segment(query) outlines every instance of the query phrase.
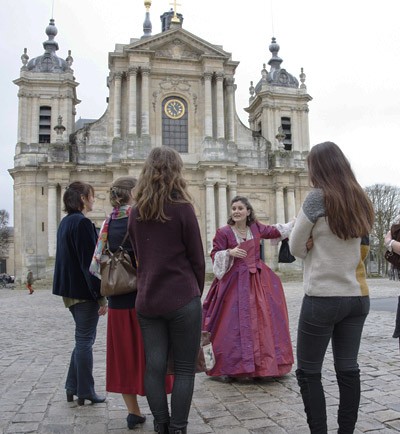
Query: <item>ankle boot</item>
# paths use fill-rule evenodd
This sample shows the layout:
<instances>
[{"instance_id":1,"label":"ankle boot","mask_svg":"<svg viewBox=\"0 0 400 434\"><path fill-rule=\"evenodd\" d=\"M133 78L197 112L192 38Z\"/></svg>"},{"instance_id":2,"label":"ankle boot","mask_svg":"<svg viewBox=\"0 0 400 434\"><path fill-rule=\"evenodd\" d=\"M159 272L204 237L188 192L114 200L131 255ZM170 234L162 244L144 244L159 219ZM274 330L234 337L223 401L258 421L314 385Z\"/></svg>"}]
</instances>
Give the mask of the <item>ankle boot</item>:
<instances>
[{"instance_id":1,"label":"ankle boot","mask_svg":"<svg viewBox=\"0 0 400 434\"><path fill-rule=\"evenodd\" d=\"M357 419L360 400L360 369L355 370L345 371L336 371L336 375L338 383L340 400L339 401L339 407L337 420L339 425L338 434L352 434L354 431Z\"/></svg>"},{"instance_id":2,"label":"ankle boot","mask_svg":"<svg viewBox=\"0 0 400 434\"><path fill-rule=\"evenodd\" d=\"M187 427L183 428L176 428L170 427L169 430L169 434L187 434Z\"/></svg>"},{"instance_id":3,"label":"ankle boot","mask_svg":"<svg viewBox=\"0 0 400 434\"><path fill-rule=\"evenodd\" d=\"M321 373L307 373L300 369L296 370L296 375L303 401L305 412L307 416L307 422L309 426L311 434L327 434L327 425L326 406L324 393L321 380Z\"/></svg>"},{"instance_id":4,"label":"ankle boot","mask_svg":"<svg viewBox=\"0 0 400 434\"><path fill-rule=\"evenodd\" d=\"M157 423L155 420L154 422L154 431L161 434L168 434L169 432L169 423Z\"/></svg>"}]
</instances>

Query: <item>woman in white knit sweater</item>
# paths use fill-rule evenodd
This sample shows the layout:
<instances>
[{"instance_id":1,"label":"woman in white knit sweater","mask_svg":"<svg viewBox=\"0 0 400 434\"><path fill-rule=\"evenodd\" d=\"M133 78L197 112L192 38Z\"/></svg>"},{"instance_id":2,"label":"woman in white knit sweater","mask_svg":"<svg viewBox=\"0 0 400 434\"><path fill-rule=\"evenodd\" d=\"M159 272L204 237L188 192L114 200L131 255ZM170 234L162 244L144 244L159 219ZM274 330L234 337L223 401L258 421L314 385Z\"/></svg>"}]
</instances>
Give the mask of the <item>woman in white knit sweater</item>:
<instances>
[{"instance_id":1,"label":"woman in white knit sweater","mask_svg":"<svg viewBox=\"0 0 400 434\"><path fill-rule=\"evenodd\" d=\"M348 434L353 433L357 419L360 397L360 372L357 359L364 322L369 311L369 296L364 261L369 249L368 236L373 224L374 214L372 203L357 181L348 161L338 146L330 141L313 146L308 156L309 178L312 188L305 200L300 211L290 238L290 246L292 254L304 260L304 296L299 320L297 342L297 366L296 375L303 400L308 423L311 434L327 434L326 404L321 379L321 371L327 347L331 340L340 397L338 416L339 434Z\"/></svg>"}]
</instances>

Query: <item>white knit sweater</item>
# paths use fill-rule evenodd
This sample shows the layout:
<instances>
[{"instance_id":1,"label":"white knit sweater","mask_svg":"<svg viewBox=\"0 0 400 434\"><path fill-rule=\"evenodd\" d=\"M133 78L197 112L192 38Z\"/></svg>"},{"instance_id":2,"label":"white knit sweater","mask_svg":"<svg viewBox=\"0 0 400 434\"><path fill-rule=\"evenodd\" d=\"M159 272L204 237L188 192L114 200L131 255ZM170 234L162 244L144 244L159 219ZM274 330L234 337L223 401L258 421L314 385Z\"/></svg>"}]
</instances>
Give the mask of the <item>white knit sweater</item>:
<instances>
[{"instance_id":1,"label":"white knit sweater","mask_svg":"<svg viewBox=\"0 0 400 434\"><path fill-rule=\"evenodd\" d=\"M369 246L362 242L361 238L355 238L343 240L336 236L330 229L325 216L324 197L321 189L312 189L304 201L289 240L290 248L293 255L304 260L304 270L303 283L305 294L312 296L365 296L369 294L366 278L364 260L369 250ZM311 235L313 239L313 247L308 252L305 244Z\"/></svg>"}]
</instances>

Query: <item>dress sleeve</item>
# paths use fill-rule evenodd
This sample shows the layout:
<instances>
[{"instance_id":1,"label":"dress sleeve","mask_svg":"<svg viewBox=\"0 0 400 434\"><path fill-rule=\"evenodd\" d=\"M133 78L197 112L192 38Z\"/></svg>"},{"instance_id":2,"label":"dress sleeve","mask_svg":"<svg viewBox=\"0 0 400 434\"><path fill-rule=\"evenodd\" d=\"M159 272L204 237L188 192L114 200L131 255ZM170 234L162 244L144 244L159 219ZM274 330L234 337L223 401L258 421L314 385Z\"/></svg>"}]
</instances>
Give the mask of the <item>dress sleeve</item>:
<instances>
[{"instance_id":1,"label":"dress sleeve","mask_svg":"<svg viewBox=\"0 0 400 434\"><path fill-rule=\"evenodd\" d=\"M213 263L213 271L216 278L220 280L233 265L234 258L229 255L229 250L228 239L226 234L223 230L218 229L215 236L213 240L213 248L211 252L211 256Z\"/></svg>"},{"instance_id":2,"label":"dress sleeve","mask_svg":"<svg viewBox=\"0 0 400 434\"><path fill-rule=\"evenodd\" d=\"M267 239L280 239L281 235L281 233L278 228L273 225L265 225L259 222L256 222L257 227L260 235L260 238Z\"/></svg>"}]
</instances>

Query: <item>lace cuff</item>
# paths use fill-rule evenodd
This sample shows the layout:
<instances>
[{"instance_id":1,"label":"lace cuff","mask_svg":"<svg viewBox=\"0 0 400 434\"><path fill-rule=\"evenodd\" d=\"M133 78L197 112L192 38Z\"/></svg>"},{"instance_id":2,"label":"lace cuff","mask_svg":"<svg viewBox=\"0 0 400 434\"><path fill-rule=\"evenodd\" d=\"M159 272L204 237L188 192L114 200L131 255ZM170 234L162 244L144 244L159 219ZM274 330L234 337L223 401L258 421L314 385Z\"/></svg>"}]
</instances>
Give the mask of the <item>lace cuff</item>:
<instances>
[{"instance_id":1,"label":"lace cuff","mask_svg":"<svg viewBox=\"0 0 400 434\"><path fill-rule=\"evenodd\" d=\"M214 257L213 270L214 274L218 280L222 279L222 278L231 267L233 263L233 257L230 256L228 250L225 250L221 251L217 251Z\"/></svg>"},{"instance_id":2,"label":"lace cuff","mask_svg":"<svg viewBox=\"0 0 400 434\"><path fill-rule=\"evenodd\" d=\"M279 223L272 225L273 226L277 229L278 229L281 234L281 238L271 239L271 244L273 245L277 245L278 243L284 239L289 238L289 236L293 228L295 223L295 219L293 219L293 220L287 223L283 224Z\"/></svg>"}]
</instances>

